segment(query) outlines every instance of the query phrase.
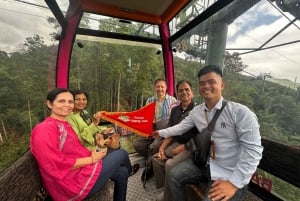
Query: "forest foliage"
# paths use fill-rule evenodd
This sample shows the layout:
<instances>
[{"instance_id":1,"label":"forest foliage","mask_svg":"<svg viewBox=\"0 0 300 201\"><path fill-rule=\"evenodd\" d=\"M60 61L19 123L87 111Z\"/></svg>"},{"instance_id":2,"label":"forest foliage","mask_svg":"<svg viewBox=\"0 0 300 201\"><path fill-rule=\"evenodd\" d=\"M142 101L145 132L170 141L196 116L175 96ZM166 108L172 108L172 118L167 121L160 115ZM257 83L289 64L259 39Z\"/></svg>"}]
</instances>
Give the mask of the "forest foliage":
<instances>
[{"instance_id":1,"label":"forest foliage","mask_svg":"<svg viewBox=\"0 0 300 201\"><path fill-rule=\"evenodd\" d=\"M99 110L114 111L131 111L140 108L148 97L154 94L153 83L157 78L164 78L163 62L161 58L154 53L156 49L136 46L105 43L97 43L89 41L83 41L84 48L74 47L70 66L69 87L73 89L80 88L85 90L89 93L90 99L89 110L94 112ZM10 135L21 135L30 133L33 126L47 116L47 111L44 103L49 84L48 75L56 68L50 67L49 62L53 48L44 44L42 37L36 35L26 39L21 50L13 53L0 52L0 110L1 132L3 137L3 128L5 127ZM239 57L227 55L224 68L224 79L225 83L224 98L244 104L254 111L258 117L263 137L271 139L288 144L298 146L300 139L300 88L294 89L264 80L256 79L239 73L244 67ZM192 61L188 61L175 57L175 80L187 79L193 83L196 102L200 103L202 98L198 96L196 74L201 67L199 63Z\"/></svg>"}]
</instances>

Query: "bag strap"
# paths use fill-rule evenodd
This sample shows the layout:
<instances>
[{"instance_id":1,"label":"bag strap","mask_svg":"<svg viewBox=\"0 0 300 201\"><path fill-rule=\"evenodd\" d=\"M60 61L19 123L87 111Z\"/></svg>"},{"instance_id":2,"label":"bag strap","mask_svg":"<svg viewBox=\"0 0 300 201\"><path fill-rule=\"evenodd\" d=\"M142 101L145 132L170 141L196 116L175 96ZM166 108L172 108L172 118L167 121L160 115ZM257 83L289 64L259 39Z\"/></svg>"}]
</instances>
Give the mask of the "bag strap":
<instances>
[{"instance_id":1,"label":"bag strap","mask_svg":"<svg viewBox=\"0 0 300 201\"><path fill-rule=\"evenodd\" d=\"M215 124L220 114L225 106L226 106L227 102L228 101L224 100L222 101L222 105L221 109L218 109L214 115L213 119L209 122L208 126L208 130L211 132L213 131Z\"/></svg>"}]
</instances>

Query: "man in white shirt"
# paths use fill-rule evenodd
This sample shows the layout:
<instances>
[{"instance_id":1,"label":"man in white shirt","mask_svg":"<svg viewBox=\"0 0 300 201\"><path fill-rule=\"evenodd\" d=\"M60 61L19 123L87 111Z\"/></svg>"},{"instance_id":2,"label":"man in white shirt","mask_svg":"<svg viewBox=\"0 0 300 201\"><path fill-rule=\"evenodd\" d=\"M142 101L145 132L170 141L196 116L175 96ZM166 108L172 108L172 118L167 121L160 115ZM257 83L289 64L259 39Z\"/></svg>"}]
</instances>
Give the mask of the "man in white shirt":
<instances>
[{"instance_id":1,"label":"man in white shirt","mask_svg":"<svg viewBox=\"0 0 300 201\"><path fill-rule=\"evenodd\" d=\"M211 200L234 201L239 200L245 195L246 187L257 167L262 156L263 147L261 145L261 138L256 115L247 107L238 103L228 101L216 122L211 138L213 143L211 156L209 162L209 166L205 167L199 168L193 163L192 158L178 164L171 169L168 180L173 199L175 201L186 201L185 184L194 183L207 182L209 188L206 193L205 200ZM222 79L222 71L218 66L212 65L208 65L200 70L198 74L199 84L199 93L206 102L195 107L184 120L180 123L172 127L158 131L154 131L153 135L159 135L166 138L172 136L181 135L193 127L196 126L199 131L203 130L208 124L213 117L217 109L221 109L223 100L222 93L224 87L224 83Z\"/></svg>"}]
</instances>

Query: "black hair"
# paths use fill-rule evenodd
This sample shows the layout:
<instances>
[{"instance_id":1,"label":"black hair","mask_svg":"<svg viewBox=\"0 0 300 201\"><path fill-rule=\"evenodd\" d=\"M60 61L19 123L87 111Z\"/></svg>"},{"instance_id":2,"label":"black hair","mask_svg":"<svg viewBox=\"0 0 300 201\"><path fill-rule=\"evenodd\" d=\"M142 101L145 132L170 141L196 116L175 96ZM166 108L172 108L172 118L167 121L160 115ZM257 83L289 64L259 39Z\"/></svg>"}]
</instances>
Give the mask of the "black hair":
<instances>
[{"instance_id":1,"label":"black hair","mask_svg":"<svg viewBox=\"0 0 300 201\"><path fill-rule=\"evenodd\" d=\"M84 94L85 95L87 100L89 100L89 98L87 92L83 91L85 90L75 89L77 90L72 90L71 93L72 93L74 97L74 99L76 95L80 94Z\"/></svg>"},{"instance_id":2,"label":"black hair","mask_svg":"<svg viewBox=\"0 0 300 201\"><path fill-rule=\"evenodd\" d=\"M61 93L68 92L72 93L69 89L63 88L56 88L48 92L46 100L47 100L51 103L53 103L57 96L58 95ZM48 106L46 107L50 110L51 110ZM74 95L73 96L74 98Z\"/></svg>"},{"instance_id":3,"label":"black hair","mask_svg":"<svg viewBox=\"0 0 300 201\"><path fill-rule=\"evenodd\" d=\"M219 66L215 65L208 65L206 66L201 69L200 70L197 75L198 78L202 77L201 76L211 72L214 72L222 77L223 77L222 71Z\"/></svg>"},{"instance_id":4,"label":"black hair","mask_svg":"<svg viewBox=\"0 0 300 201\"><path fill-rule=\"evenodd\" d=\"M185 80L181 80L177 82L176 87L176 91L178 92L179 85L184 84L182 83L187 83L190 87L192 90L192 85L189 81Z\"/></svg>"},{"instance_id":5,"label":"black hair","mask_svg":"<svg viewBox=\"0 0 300 201\"><path fill-rule=\"evenodd\" d=\"M56 98L58 94L66 92L68 92L72 93L69 89L63 88L56 88L54 89L49 92L48 91L47 100L49 100L52 104L53 102Z\"/></svg>"}]
</instances>

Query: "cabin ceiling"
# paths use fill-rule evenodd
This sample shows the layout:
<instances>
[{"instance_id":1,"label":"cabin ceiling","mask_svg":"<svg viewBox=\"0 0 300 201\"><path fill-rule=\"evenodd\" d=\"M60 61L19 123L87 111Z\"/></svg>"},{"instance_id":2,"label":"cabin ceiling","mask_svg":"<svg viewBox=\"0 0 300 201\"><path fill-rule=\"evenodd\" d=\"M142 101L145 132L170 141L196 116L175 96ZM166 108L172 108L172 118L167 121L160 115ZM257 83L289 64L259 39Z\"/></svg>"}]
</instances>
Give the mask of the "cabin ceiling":
<instances>
[{"instance_id":1,"label":"cabin ceiling","mask_svg":"<svg viewBox=\"0 0 300 201\"><path fill-rule=\"evenodd\" d=\"M190 0L81 0L81 5L83 10L91 13L115 17L148 23L155 24L166 23L172 19Z\"/></svg>"},{"instance_id":2,"label":"cabin ceiling","mask_svg":"<svg viewBox=\"0 0 300 201\"><path fill-rule=\"evenodd\" d=\"M126 0L128 1L120 0L113 0L115 1L109 0L94 0L99 4L104 4L113 6L119 9L142 13L146 14L150 14L160 16L163 14L174 1L172 0L163 0L165 1L157 0L150 0L152 1L146 0Z\"/></svg>"},{"instance_id":3,"label":"cabin ceiling","mask_svg":"<svg viewBox=\"0 0 300 201\"><path fill-rule=\"evenodd\" d=\"M94 27L85 27L85 20L82 24L80 23L76 31L77 34L100 37L112 38L126 40L153 43L161 43L157 24L158 25L167 25L171 22L173 26L169 27L171 35L170 41L174 41L214 14L235 0L224 0L220 1L214 0L205 0L200 3L196 0L112 0L63 0L64 4L56 0L45 0L55 16L62 28L62 34L63 36L68 23L67 21L75 17L74 19L82 12L88 19L91 13L96 15L89 20L95 20ZM116 27L126 27L135 26L135 32L126 33L120 32L113 33L108 30L100 30L98 25L100 18L105 23L107 18L101 16L104 16L118 19L118 22L115 19ZM60 11L65 11L64 14Z\"/></svg>"}]
</instances>

